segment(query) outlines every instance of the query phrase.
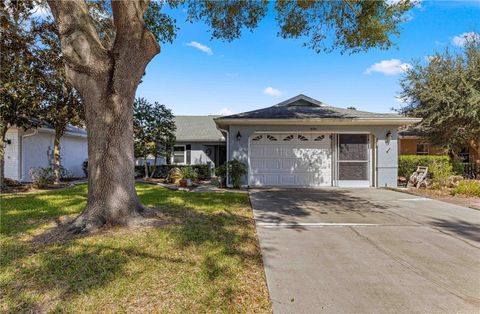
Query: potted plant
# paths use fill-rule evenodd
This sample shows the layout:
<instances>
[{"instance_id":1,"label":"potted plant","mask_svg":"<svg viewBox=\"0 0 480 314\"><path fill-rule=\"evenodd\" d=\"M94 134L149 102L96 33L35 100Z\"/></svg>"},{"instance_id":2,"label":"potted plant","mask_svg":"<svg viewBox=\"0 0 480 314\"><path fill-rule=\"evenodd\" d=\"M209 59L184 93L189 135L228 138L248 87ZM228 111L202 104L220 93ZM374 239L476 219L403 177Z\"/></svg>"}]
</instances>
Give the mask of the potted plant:
<instances>
[{"instance_id":1,"label":"potted plant","mask_svg":"<svg viewBox=\"0 0 480 314\"><path fill-rule=\"evenodd\" d=\"M221 165L215 169L215 175L216 175L218 179L218 183L220 187L224 187L226 183L226 167L225 165Z\"/></svg>"},{"instance_id":2,"label":"potted plant","mask_svg":"<svg viewBox=\"0 0 480 314\"><path fill-rule=\"evenodd\" d=\"M198 174L196 170L189 166L180 169L181 174L182 178L179 182L181 187L190 187L192 186L194 181L197 181L198 177Z\"/></svg>"}]
</instances>

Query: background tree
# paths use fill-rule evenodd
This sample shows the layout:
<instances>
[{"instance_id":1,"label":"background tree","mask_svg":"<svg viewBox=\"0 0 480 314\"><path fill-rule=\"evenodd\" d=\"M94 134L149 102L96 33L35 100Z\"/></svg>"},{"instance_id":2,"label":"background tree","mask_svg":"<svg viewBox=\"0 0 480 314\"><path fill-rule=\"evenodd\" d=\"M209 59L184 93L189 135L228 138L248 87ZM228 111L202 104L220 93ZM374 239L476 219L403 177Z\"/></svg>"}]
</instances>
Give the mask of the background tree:
<instances>
[{"instance_id":1,"label":"background tree","mask_svg":"<svg viewBox=\"0 0 480 314\"><path fill-rule=\"evenodd\" d=\"M110 11L115 33L113 43L106 46L85 0L56 1L50 0L49 4L59 30L62 49L66 63L67 78L78 91L85 105L89 150L89 187L87 207L74 223L74 230L82 232L94 229L104 224L127 224L140 217L144 209L136 195L134 178L133 105L136 90L146 66L154 56L160 52L159 43L170 42L174 40L176 28L174 19L161 11L164 6L175 8L181 3L187 7L188 20L206 23L211 29L212 37L229 41L239 37L243 29L253 30L267 13L269 1L182 1L170 0L159 2L135 1L112 1ZM384 1L293 1L282 0L273 4L280 30L279 35L285 38L309 38L306 45L318 51L338 48L344 51L356 52L374 47L387 48L391 45L390 34L398 34L398 25L402 20L402 14L413 6L409 1L388 2Z\"/></svg>"},{"instance_id":2,"label":"background tree","mask_svg":"<svg viewBox=\"0 0 480 314\"><path fill-rule=\"evenodd\" d=\"M156 170L158 156L168 158L170 149L171 150L175 142L175 132L176 128L173 113L166 106L156 102L152 104L143 98L135 99L134 106L134 144L135 156L138 158L143 158L145 169L145 177L153 177ZM148 156L153 156L154 162L150 172L147 161Z\"/></svg>"},{"instance_id":3,"label":"background tree","mask_svg":"<svg viewBox=\"0 0 480 314\"><path fill-rule=\"evenodd\" d=\"M0 45L1 49L0 66L0 135L1 139L0 146L0 188L4 188L4 146L6 133L9 127L15 126L20 128L27 129L36 126L36 120L31 118L37 116L39 100L37 89L36 81L39 76L39 71L33 66L36 60L33 51L35 40L35 35L30 26L29 20L31 16L34 5L31 1L2 1L0 4Z\"/></svg>"},{"instance_id":4,"label":"background tree","mask_svg":"<svg viewBox=\"0 0 480 314\"><path fill-rule=\"evenodd\" d=\"M59 184L60 178L60 139L64 135L68 125L72 125L83 126L84 116L83 106L80 98L77 92L66 79L64 62L58 38L58 32L51 18L48 17L39 21L35 21L32 26L37 36L37 45L35 63L36 68L42 73L37 82L41 96L41 108L40 115L41 119L51 124L55 132L53 150L53 171L55 179L55 183Z\"/></svg>"},{"instance_id":5,"label":"background tree","mask_svg":"<svg viewBox=\"0 0 480 314\"><path fill-rule=\"evenodd\" d=\"M466 143L471 143L473 148L479 151L480 145L480 40L471 40L459 51L453 53L447 49L442 52L438 52L429 58L428 62L415 62L413 67L407 71L401 82L402 91L401 96L407 105L400 109L400 113L424 119L419 125L432 143L443 146L452 153L464 147Z\"/></svg>"}]
</instances>

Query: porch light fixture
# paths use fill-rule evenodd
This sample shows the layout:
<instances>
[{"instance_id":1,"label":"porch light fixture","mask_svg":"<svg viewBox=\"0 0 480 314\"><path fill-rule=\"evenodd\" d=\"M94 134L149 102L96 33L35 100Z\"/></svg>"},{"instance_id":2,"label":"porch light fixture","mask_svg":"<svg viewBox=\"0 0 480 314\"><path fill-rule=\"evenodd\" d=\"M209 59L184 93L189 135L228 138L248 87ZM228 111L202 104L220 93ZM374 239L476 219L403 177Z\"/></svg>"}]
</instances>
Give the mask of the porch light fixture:
<instances>
[{"instance_id":1,"label":"porch light fixture","mask_svg":"<svg viewBox=\"0 0 480 314\"><path fill-rule=\"evenodd\" d=\"M238 141L240 141L242 137L242 136L239 130L236 135L237 142Z\"/></svg>"},{"instance_id":2,"label":"porch light fixture","mask_svg":"<svg viewBox=\"0 0 480 314\"><path fill-rule=\"evenodd\" d=\"M389 130L386 134L386 144L389 145L392 137L392 132Z\"/></svg>"}]
</instances>

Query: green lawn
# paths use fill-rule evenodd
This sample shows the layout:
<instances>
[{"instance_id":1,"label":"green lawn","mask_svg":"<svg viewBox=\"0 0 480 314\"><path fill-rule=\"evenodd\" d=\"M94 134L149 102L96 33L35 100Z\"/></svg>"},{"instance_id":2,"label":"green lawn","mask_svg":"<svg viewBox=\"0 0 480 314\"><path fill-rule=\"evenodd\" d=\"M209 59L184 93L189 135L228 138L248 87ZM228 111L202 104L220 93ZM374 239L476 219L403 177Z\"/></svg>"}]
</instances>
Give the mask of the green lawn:
<instances>
[{"instance_id":1,"label":"green lawn","mask_svg":"<svg viewBox=\"0 0 480 314\"><path fill-rule=\"evenodd\" d=\"M80 213L86 202L86 185L79 185L67 189L47 192L1 196L1 221L0 292L2 313L41 312L196 312L271 312L259 248L247 195L234 193L198 193L176 192L152 185L140 184L136 187L140 197L147 206L157 208L166 214L171 223L160 227L149 227L133 230L118 228L87 237L73 239L66 242L46 245L33 244L32 240L56 225L57 220Z\"/></svg>"}]
</instances>

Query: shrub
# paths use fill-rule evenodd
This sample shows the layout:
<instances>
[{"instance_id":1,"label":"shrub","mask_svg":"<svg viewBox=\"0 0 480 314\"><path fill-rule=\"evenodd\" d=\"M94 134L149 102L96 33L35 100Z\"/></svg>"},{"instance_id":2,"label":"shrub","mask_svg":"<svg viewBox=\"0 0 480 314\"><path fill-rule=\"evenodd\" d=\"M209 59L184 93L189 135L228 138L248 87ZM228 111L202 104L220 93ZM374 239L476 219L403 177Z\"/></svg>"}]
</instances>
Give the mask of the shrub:
<instances>
[{"instance_id":1,"label":"shrub","mask_svg":"<svg viewBox=\"0 0 480 314\"><path fill-rule=\"evenodd\" d=\"M32 179L33 185L38 188L46 188L49 184L53 184L55 180L54 176L53 171L50 167L47 167L43 168L40 167L36 168L31 168L29 172L29 174Z\"/></svg>"},{"instance_id":2,"label":"shrub","mask_svg":"<svg viewBox=\"0 0 480 314\"><path fill-rule=\"evenodd\" d=\"M198 181L198 174L197 170L190 166L186 166L188 167L184 167L180 168L182 179L189 179L193 181Z\"/></svg>"},{"instance_id":3,"label":"shrub","mask_svg":"<svg viewBox=\"0 0 480 314\"><path fill-rule=\"evenodd\" d=\"M199 165L157 165L153 177L156 178L166 179L169 177L169 173L172 169L176 168L181 169L185 167L190 167L196 170L198 175L198 180L211 180L210 166L206 164L201 164ZM135 171L136 177L143 177L145 172L144 166L136 166ZM153 170L153 167L150 167L151 171Z\"/></svg>"},{"instance_id":4,"label":"shrub","mask_svg":"<svg viewBox=\"0 0 480 314\"><path fill-rule=\"evenodd\" d=\"M459 184L452 191L452 195L460 194L468 196L473 196L480 197L480 181L478 180L463 180L459 182Z\"/></svg>"},{"instance_id":5,"label":"shrub","mask_svg":"<svg viewBox=\"0 0 480 314\"><path fill-rule=\"evenodd\" d=\"M408 179L413 172L415 172L418 166L424 166L429 167L429 172L431 172L431 165L435 162L439 162L445 165L449 164L449 156L429 156L407 155L400 155L398 165L398 175L405 177Z\"/></svg>"},{"instance_id":6,"label":"shrub","mask_svg":"<svg viewBox=\"0 0 480 314\"><path fill-rule=\"evenodd\" d=\"M431 173L432 181L432 188L436 189L441 188L447 186L450 177L454 174L453 172L452 165L448 161L442 160L434 160L429 167L429 172Z\"/></svg>"},{"instance_id":7,"label":"shrub","mask_svg":"<svg viewBox=\"0 0 480 314\"><path fill-rule=\"evenodd\" d=\"M171 168L168 173L168 179L170 183L177 183L181 178L182 180L182 173L180 169L176 167L175 168Z\"/></svg>"},{"instance_id":8,"label":"shrub","mask_svg":"<svg viewBox=\"0 0 480 314\"><path fill-rule=\"evenodd\" d=\"M218 166L220 167L215 168L215 175L219 178L218 182L219 181L220 186L224 186L226 182L226 166L224 165Z\"/></svg>"},{"instance_id":9,"label":"shrub","mask_svg":"<svg viewBox=\"0 0 480 314\"><path fill-rule=\"evenodd\" d=\"M227 165L228 173L229 175L232 179L233 187L237 189L241 187L242 179L243 176L247 174L247 166L243 163L238 160L234 159L235 160L228 161L226 165Z\"/></svg>"}]
</instances>

